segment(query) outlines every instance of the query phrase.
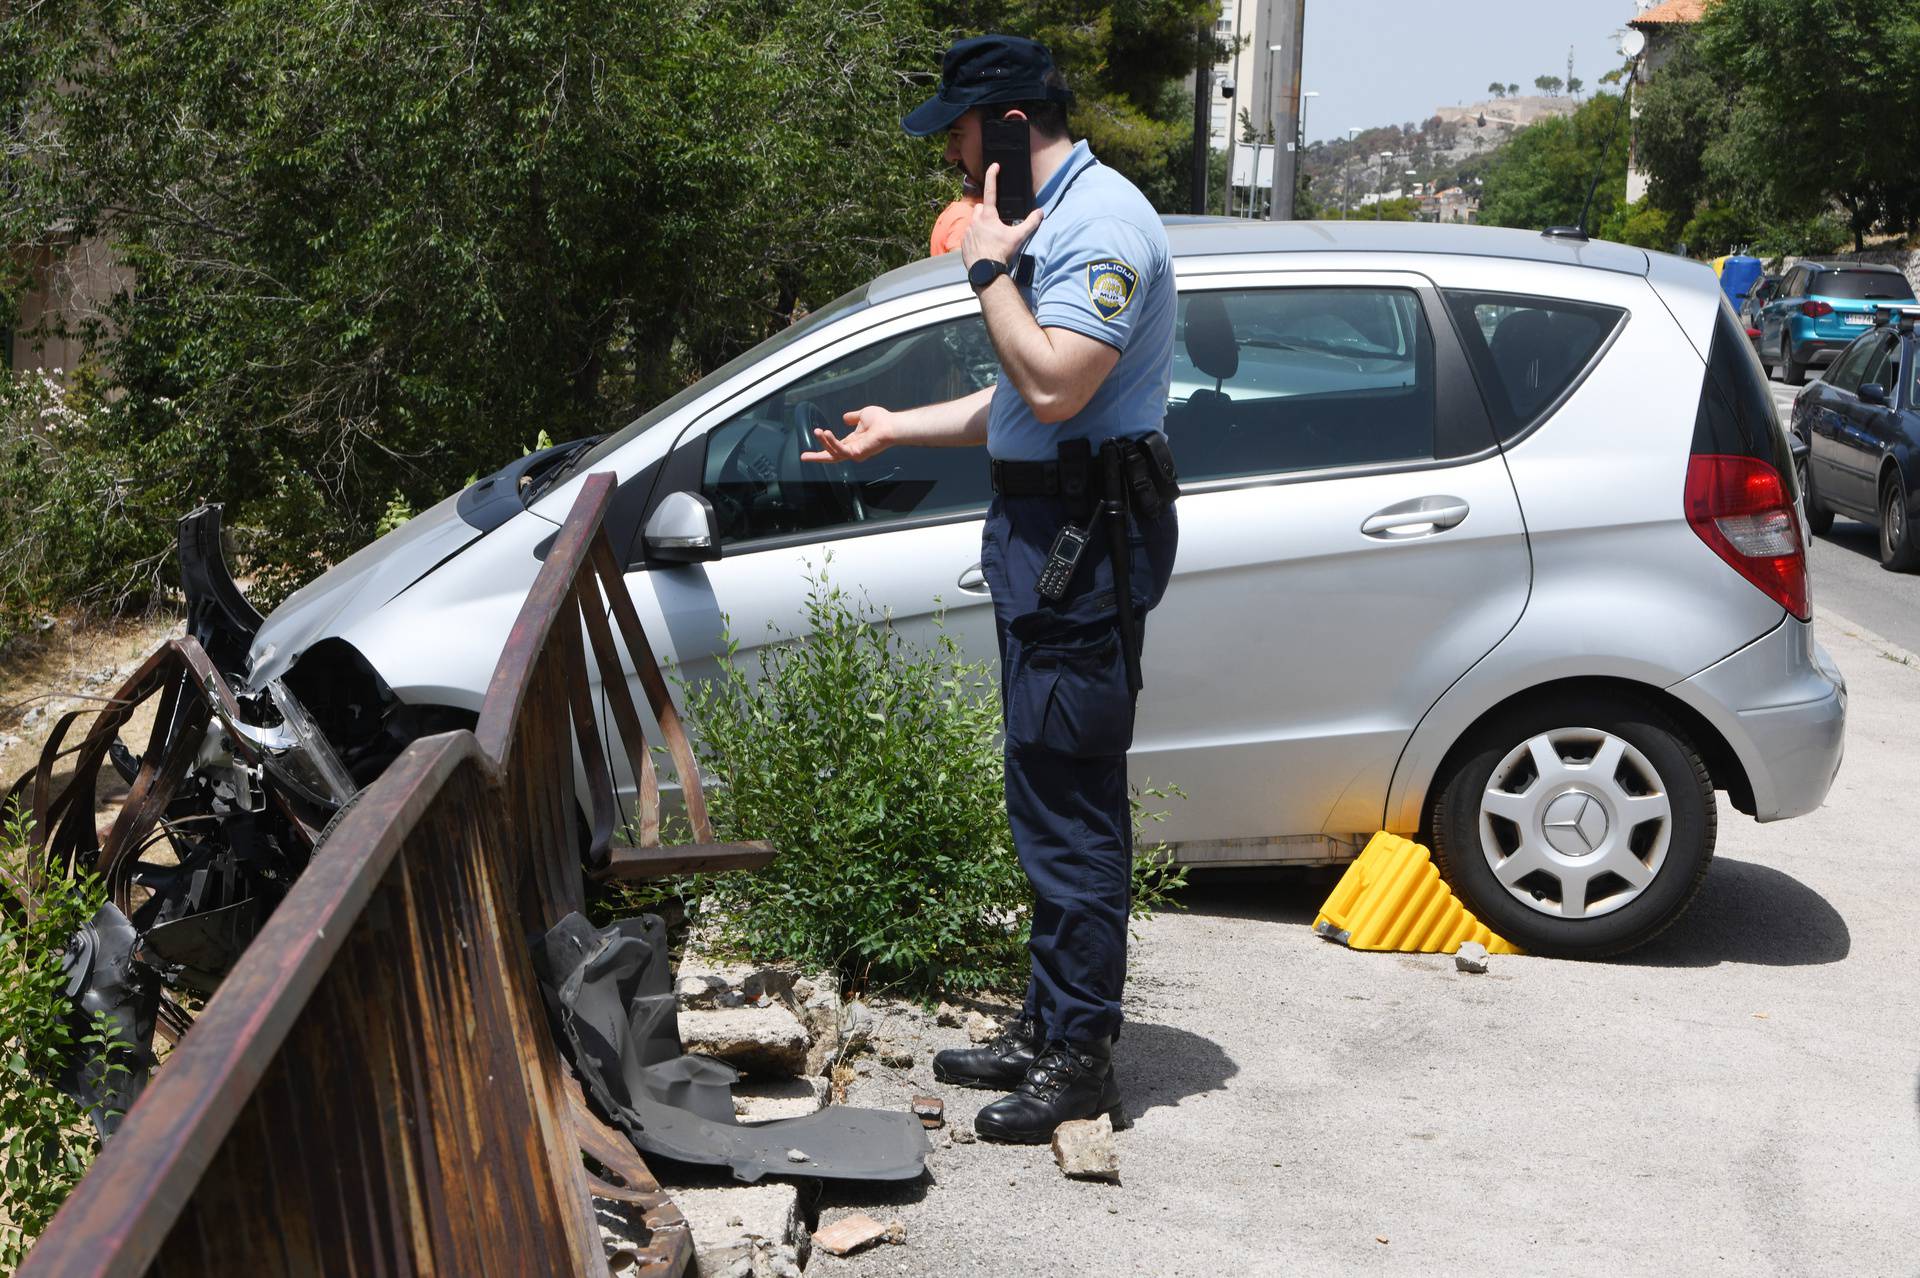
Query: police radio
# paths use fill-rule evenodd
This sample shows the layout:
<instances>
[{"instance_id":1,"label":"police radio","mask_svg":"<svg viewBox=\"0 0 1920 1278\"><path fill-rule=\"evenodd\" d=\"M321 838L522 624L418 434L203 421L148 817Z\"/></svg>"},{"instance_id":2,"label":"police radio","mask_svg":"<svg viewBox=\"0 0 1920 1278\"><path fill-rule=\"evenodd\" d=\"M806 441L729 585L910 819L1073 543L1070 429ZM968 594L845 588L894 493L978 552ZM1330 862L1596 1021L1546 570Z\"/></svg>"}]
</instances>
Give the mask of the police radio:
<instances>
[{"instance_id":1,"label":"police radio","mask_svg":"<svg viewBox=\"0 0 1920 1278\"><path fill-rule=\"evenodd\" d=\"M985 121L982 127L983 166L999 165L996 181L996 207L998 215L1005 224L1017 224L1023 221L1034 207L1029 124L1022 116L1002 117Z\"/></svg>"}]
</instances>

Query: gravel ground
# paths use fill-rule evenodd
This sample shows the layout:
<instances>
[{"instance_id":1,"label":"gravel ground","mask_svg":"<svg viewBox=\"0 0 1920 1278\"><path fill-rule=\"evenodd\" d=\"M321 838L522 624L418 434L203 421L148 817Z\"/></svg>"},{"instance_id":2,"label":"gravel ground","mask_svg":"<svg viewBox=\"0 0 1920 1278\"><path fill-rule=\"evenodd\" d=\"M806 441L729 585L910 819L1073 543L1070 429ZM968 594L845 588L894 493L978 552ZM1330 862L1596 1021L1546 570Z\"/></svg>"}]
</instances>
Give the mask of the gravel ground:
<instances>
[{"instance_id":1,"label":"gravel ground","mask_svg":"<svg viewBox=\"0 0 1920 1278\"><path fill-rule=\"evenodd\" d=\"M944 1096L950 1109L925 1181L893 1191L829 1186L822 1223L859 1209L907 1223L909 1241L840 1260L816 1253L808 1272L822 1278L884 1275L1398 1273L1920 1274L1913 1238L1920 1234L1920 1016L1914 996L1920 953L1914 906L1915 741L1920 739L1920 662L1827 617L1820 632L1851 681L1848 757L1826 808L1803 819L1763 827L1722 807L1718 861L1688 916L1656 943L1610 963L1495 956L1487 976L1458 974L1447 957L1353 954L1314 938L1308 927L1332 878L1301 873L1214 879L1188 891L1185 909L1144 924L1135 943L1118 1067L1135 1126L1120 1136L1122 1186L1066 1181L1045 1150L956 1143L950 1137L992 1095L935 1086L926 1059L966 1035L910 1010L883 1009L878 1033L915 1053L911 1070L873 1063L851 1088L852 1103L902 1107L915 1091Z\"/></svg>"}]
</instances>

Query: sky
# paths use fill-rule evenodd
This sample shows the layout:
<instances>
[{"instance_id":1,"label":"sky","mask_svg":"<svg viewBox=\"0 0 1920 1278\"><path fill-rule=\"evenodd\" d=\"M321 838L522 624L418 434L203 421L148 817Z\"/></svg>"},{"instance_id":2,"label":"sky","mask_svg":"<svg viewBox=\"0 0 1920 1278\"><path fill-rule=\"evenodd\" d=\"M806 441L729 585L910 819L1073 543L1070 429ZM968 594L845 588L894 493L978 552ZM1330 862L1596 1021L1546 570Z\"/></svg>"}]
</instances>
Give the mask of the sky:
<instances>
[{"instance_id":1,"label":"sky","mask_svg":"<svg viewBox=\"0 0 1920 1278\"><path fill-rule=\"evenodd\" d=\"M1565 76L1569 45L1574 53L1574 73L1591 92L1602 74L1622 64L1615 34L1635 12L1633 0L1306 0L1302 88L1320 94L1306 104L1306 137L1311 141L1344 136L1347 128L1425 121L1438 106L1481 101L1491 81L1519 83L1528 94L1537 75ZM1237 0L1245 16L1244 30L1251 33L1258 0Z\"/></svg>"}]
</instances>

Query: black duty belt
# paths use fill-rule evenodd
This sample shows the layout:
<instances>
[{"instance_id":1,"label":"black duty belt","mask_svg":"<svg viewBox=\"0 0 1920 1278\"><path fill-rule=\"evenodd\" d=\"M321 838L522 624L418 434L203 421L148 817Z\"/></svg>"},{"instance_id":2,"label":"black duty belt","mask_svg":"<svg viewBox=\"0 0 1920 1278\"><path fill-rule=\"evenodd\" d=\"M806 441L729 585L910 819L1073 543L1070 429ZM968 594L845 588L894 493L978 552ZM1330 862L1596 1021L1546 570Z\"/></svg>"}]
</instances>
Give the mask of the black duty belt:
<instances>
[{"instance_id":1,"label":"black duty belt","mask_svg":"<svg viewBox=\"0 0 1920 1278\"><path fill-rule=\"evenodd\" d=\"M997 494L1009 496L1056 496L1060 494L1060 464L1056 461L1017 461L994 459L990 465L992 490Z\"/></svg>"}]
</instances>

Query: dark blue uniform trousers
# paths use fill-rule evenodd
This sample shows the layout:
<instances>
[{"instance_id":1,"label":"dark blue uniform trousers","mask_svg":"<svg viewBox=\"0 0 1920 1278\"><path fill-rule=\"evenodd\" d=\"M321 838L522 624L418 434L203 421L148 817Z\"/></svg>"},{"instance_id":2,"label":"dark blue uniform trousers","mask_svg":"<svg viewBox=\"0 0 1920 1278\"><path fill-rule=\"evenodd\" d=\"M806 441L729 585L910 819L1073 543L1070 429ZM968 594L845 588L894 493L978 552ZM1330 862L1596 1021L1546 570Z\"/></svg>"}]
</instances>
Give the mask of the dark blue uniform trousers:
<instances>
[{"instance_id":1,"label":"dark blue uniform trousers","mask_svg":"<svg viewBox=\"0 0 1920 1278\"><path fill-rule=\"evenodd\" d=\"M1127 686L1107 529L1097 525L1062 600L1041 601L1035 586L1056 535L1069 513L1058 497L996 497L984 525L982 566L996 610L1005 730L1005 794L1016 850L1035 893L1031 941L1031 973L1025 1008L1047 1039L1082 1043L1115 1036L1121 1025L1132 864L1131 818L1125 754L1132 741L1135 704ZM1170 578L1177 545L1177 518L1171 506L1153 520L1129 516L1130 585L1137 624L1161 600Z\"/></svg>"}]
</instances>

